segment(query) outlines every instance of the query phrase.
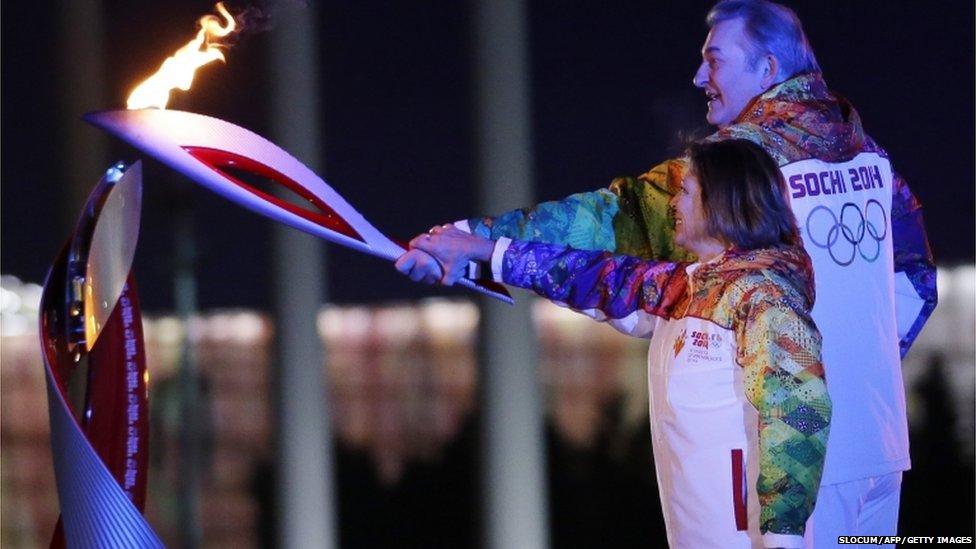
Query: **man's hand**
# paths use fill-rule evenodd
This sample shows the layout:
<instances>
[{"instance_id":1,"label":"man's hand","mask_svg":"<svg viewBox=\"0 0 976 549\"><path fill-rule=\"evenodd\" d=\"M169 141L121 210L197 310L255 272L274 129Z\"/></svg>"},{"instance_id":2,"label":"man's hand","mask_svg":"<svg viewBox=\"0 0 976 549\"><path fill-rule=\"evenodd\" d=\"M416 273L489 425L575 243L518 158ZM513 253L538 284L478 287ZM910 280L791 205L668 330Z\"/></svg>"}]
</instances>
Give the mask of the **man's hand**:
<instances>
[{"instance_id":1,"label":"man's hand","mask_svg":"<svg viewBox=\"0 0 976 549\"><path fill-rule=\"evenodd\" d=\"M490 261L495 242L462 231L451 225L435 226L427 233L415 237L410 243L410 250L398 259L396 263L397 270L407 275L413 280L432 284L437 281L444 285L450 286L463 277L470 261Z\"/></svg>"}]
</instances>

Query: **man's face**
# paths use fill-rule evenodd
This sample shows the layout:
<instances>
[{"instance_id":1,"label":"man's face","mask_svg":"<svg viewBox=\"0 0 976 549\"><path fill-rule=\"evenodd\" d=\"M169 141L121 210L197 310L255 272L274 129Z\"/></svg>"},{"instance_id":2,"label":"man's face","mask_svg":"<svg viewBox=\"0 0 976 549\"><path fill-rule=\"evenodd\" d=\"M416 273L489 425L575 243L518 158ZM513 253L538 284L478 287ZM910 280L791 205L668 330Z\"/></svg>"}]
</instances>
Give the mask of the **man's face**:
<instances>
[{"instance_id":1,"label":"man's face","mask_svg":"<svg viewBox=\"0 0 976 549\"><path fill-rule=\"evenodd\" d=\"M753 98L763 92L764 63L760 62L755 69L749 67L745 49L746 39L743 21L738 18L717 23L710 31L702 48L703 60L694 77L694 85L704 90L708 98L707 121L711 124L723 128L733 123Z\"/></svg>"}]
</instances>

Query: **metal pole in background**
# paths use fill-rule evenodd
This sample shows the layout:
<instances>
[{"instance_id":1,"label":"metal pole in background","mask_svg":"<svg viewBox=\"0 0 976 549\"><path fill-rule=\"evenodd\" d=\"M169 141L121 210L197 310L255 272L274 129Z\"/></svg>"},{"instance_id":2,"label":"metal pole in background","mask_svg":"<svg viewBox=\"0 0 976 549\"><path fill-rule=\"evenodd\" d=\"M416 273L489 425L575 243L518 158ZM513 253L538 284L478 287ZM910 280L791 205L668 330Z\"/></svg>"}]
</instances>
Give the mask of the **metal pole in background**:
<instances>
[{"instance_id":1,"label":"metal pole in background","mask_svg":"<svg viewBox=\"0 0 976 549\"><path fill-rule=\"evenodd\" d=\"M321 240L277 223L274 230L273 269L277 353L275 376L276 397L277 471L278 545L286 549L310 547L331 548L337 545L336 511L333 486L334 481L330 410L322 342L316 327L317 313L325 298L325 264ZM319 122L318 56L313 3L309 3L303 8L293 5L282 5L275 15L275 26L270 36L272 79L271 108L273 140L312 168L319 172L321 149Z\"/></svg>"},{"instance_id":2,"label":"metal pole in background","mask_svg":"<svg viewBox=\"0 0 976 549\"><path fill-rule=\"evenodd\" d=\"M102 1L97 0L80 0L61 3L60 11L61 61L62 87L65 92L59 95L61 110L61 126L65 133L62 178L67 187L62 202L62 221L68 232L73 229L79 212L90 192L93 179L103 172L109 161L107 139L104 133L82 122L79 117L92 109L106 107L106 64L103 51L105 33Z\"/></svg>"},{"instance_id":3,"label":"metal pole in background","mask_svg":"<svg viewBox=\"0 0 976 549\"><path fill-rule=\"evenodd\" d=\"M479 340L483 429L484 470L483 474L485 545L492 549L512 548L543 548L548 546L548 498L546 477L543 412L538 372L538 350L531 314L531 300L522 295L513 308L486 298L482 300ZM496 213L533 203L529 83L527 60L527 23L525 2L517 0L477 0L474 6L475 63L479 192L479 206L486 213Z\"/></svg>"},{"instance_id":4,"label":"metal pole in background","mask_svg":"<svg viewBox=\"0 0 976 549\"><path fill-rule=\"evenodd\" d=\"M190 320L198 311L195 273L196 255L196 242L193 226L191 202L184 193L177 193L174 220L174 295L177 313L184 327L178 375L179 431L179 451L176 514L181 547L192 549L201 548L203 538L201 522L201 483L204 469L203 450L204 420L202 409L199 366L195 345L190 336Z\"/></svg>"}]
</instances>

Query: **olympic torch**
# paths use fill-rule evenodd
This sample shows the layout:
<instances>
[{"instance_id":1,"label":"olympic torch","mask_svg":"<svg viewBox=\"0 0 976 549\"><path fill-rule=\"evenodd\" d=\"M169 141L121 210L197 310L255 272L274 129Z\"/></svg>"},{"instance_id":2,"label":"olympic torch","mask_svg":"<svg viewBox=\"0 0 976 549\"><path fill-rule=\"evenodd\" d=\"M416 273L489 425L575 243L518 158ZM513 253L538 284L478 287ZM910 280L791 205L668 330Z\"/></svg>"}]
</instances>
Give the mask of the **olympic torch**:
<instances>
[{"instance_id":1,"label":"olympic torch","mask_svg":"<svg viewBox=\"0 0 976 549\"><path fill-rule=\"evenodd\" d=\"M407 250L377 229L324 180L290 154L260 135L220 119L193 113L165 109L172 89L189 89L196 69L210 62L224 59L220 39L235 31L235 21L219 3L218 10L224 18L223 24L214 16L203 17L197 37L164 62L160 70L138 86L127 100L128 109L87 113L84 119L167 165L196 183L250 210L332 242L391 261L395 260ZM461 279L458 284L511 304L513 300L505 287L488 279ZM254 185L255 180L286 189L303 199L298 203L290 202L264 190L266 185Z\"/></svg>"}]
</instances>

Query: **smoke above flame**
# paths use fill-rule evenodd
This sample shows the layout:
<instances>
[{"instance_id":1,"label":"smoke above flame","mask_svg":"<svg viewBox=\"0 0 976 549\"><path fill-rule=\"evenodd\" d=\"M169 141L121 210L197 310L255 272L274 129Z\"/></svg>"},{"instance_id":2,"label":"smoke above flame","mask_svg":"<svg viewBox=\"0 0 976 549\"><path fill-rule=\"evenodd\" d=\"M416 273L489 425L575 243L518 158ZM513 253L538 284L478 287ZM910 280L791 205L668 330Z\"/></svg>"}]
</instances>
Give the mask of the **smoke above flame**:
<instances>
[{"instance_id":1,"label":"smoke above flame","mask_svg":"<svg viewBox=\"0 0 976 549\"><path fill-rule=\"evenodd\" d=\"M222 49L225 45L218 41L235 32L238 26L234 19L221 2L214 7L220 16L209 14L200 18L199 23L200 29L194 38L163 62L159 70L141 83L132 91L127 100L127 109L156 108L165 109L173 89L188 90L191 86L197 69L214 61L226 61Z\"/></svg>"}]
</instances>

